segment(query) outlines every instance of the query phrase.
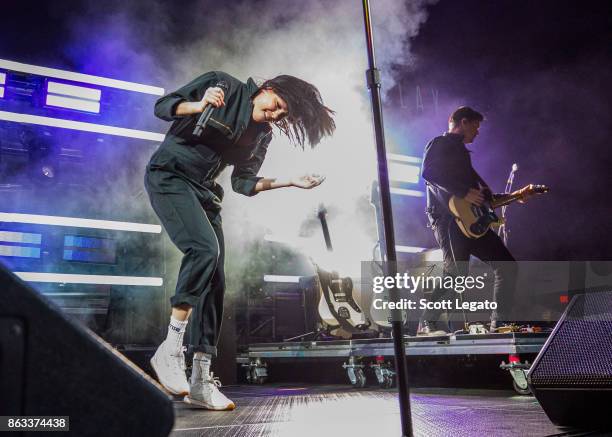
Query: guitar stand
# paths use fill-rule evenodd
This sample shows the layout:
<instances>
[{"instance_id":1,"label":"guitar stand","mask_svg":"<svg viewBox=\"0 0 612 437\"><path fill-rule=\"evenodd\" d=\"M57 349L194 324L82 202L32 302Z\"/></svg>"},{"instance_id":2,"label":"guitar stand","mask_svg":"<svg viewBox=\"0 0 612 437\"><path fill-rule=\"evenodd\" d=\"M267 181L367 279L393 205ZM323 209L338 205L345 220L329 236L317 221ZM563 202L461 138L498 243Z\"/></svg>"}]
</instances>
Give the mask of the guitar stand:
<instances>
[{"instance_id":1,"label":"guitar stand","mask_svg":"<svg viewBox=\"0 0 612 437\"><path fill-rule=\"evenodd\" d=\"M289 338L283 340L283 342L292 342L296 340L303 340L310 335L312 335L312 341L341 338L331 334L329 329L320 328L314 331L309 332L305 333Z\"/></svg>"},{"instance_id":2,"label":"guitar stand","mask_svg":"<svg viewBox=\"0 0 612 437\"><path fill-rule=\"evenodd\" d=\"M301 334L297 336L289 338L283 340L283 342L289 342L293 341L297 339L303 339L308 336L311 335L313 335L313 339L314 341L317 337L318 333L317 331L312 331L307 333Z\"/></svg>"}]
</instances>

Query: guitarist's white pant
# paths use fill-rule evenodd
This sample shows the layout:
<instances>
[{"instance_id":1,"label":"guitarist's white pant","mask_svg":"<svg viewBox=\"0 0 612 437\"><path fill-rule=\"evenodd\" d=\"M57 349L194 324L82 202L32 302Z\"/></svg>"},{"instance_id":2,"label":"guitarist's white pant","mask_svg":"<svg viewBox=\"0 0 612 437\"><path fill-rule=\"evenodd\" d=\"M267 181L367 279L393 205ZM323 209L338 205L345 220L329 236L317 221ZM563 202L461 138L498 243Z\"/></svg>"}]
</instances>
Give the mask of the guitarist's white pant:
<instances>
[{"instance_id":1,"label":"guitarist's white pant","mask_svg":"<svg viewBox=\"0 0 612 437\"><path fill-rule=\"evenodd\" d=\"M470 239L464 236L452 218L445 216L435 221L432 225L435 237L442 251L444 264L444 275L467 276L469 272L469 259L471 254L490 265L494 272L494 286L492 299L497 303L497 310L493 310L491 320L502 321L513 321L511 314L516 284L517 270L516 261L497 234L490 230L482 237L477 239ZM442 288L433 290L430 300L436 302L445 299L454 299L458 296L454 290ZM442 311L434 309L426 309L421 316L421 320L432 322L437 321Z\"/></svg>"}]
</instances>

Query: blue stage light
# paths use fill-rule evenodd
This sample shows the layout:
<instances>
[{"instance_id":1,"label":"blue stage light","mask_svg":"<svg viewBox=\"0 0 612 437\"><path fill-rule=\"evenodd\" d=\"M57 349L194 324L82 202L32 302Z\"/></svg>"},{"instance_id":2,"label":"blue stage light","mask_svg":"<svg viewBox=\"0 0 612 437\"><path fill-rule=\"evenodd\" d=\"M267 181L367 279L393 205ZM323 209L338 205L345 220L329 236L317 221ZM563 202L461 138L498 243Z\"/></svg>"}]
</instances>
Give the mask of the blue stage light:
<instances>
[{"instance_id":1,"label":"blue stage light","mask_svg":"<svg viewBox=\"0 0 612 437\"><path fill-rule=\"evenodd\" d=\"M390 190L391 194L395 194L400 195L415 197L424 197L426 192L415 190L401 188L391 187Z\"/></svg>"},{"instance_id":2,"label":"blue stage light","mask_svg":"<svg viewBox=\"0 0 612 437\"><path fill-rule=\"evenodd\" d=\"M419 182L420 171L420 167L413 165L409 165L401 163L396 163L392 162L388 164L389 178L394 181L409 183L415 184Z\"/></svg>"},{"instance_id":3,"label":"blue stage light","mask_svg":"<svg viewBox=\"0 0 612 437\"><path fill-rule=\"evenodd\" d=\"M7 70L28 73L45 77L62 79L87 84L97 85L112 88L120 89L161 96L165 95L165 91L163 88L119 80L103 77L80 73L71 72L57 69L38 66L0 59L0 68Z\"/></svg>"},{"instance_id":4,"label":"blue stage light","mask_svg":"<svg viewBox=\"0 0 612 437\"><path fill-rule=\"evenodd\" d=\"M6 245L0 245L0 256L9 257L35 258L40 258L40 248L38 247L12 246Z\"/></svg>"},{"instance_id":5,"label":"blue stage light","mask_svg":"<svg viewBox=\"0 0 612 437\"><path fill-rule=\"evenodd\" d=\"M408 253L418 253L423 251L427 249L423 247L410 246L398 245L396 245L396 250L397 252Z\"/></svg>"},{"instance_id":6,"label":"blue stage light","mask_svg":"<svg viewBox=\"0 0 612 437\"><path fill-rule=\"evenodd\" d=\"M0 222L33 224L82 228L111 230L118 231L129 231L133 232L154 233L158 234L163 231L160 225L126 222L82 218L59 216L37 215L32 214L10 213L0 212Z\"/></svg>"},{"instance_id":7,"label":"blue stage light","mask_svg":"<svg viewBox=\"0 0 612 437\"><path fill-rule=\"evenodd\" d=\"M77 121L48 117L4 111L0 111L0 120L22 123L69 129L81 131L120 136L124 137L148 140L156 142L160 142L164 140L165 135L160 133L117 127Z\"/></svg>"},{"instance_id":8,"label":"blue stage light","mask_svg":"<svg viewBox=\"0 0 612 437\"><path fill-rule=\"evenodd\" d=\"M97 89L63 83L52 81L47 81L47 94L53 94L74 97L87 100L95 101L99 102L101 98L101 90Z\"/></svg>"},{"instance_id":9,"label":"blue stage light","mask_svg":"<svg viewBox=\"0 0 612 437\"><path fill-rule=\"evenodd\" d=\"M67 97L48 94L46 98L45 103L47 106L51 106L77 110L87 112L96 113L100 113L100 103L86 100L78 99Z\"/></svg>"},{"instance_id":10,"label":"blue stage light","mask_svg":"<svg viewBox=\"0 0 612 437\"><path fill-rule=\"evenodd\" d=\"M391 153L387 153L387 160L390 161L406 162L408 163L421 164L422 160L421 158L407 155L397 154Z\"/></svg>"},{"instance_id":11,"label":"blue stage light","mask_svg":"<svg viewBox=\"0 0 612 437\"><path fill-rule=\"evenodd\" d=\"M69 261L73 261L99 263L115 263L116 259L116 241L108 238L100 238L83 236L69 235L64 236L64 250L63 259Z\"/></svg>"},{"instance_id":12,"label":"blue stage light","mask_svg":"<svg viewBox=\"0 0 612 437\"><path fill-rule=\"evenodd\" d=\"M157 277L116 276L106 275L95 275L73 274L38 272L14 272L15 275L28 282L86 284L113 285L150 286L163 286L163 278Z\"/></svg>"},{"instance_id":13,"label":"blue stage light","mask_svg":"<svg viewBox=\"0 0 612 437\"><path fill-rule=\"evenodd\" d=\"M0 256L9 257L40 258L41 252L40 247L26 246L22 246L9 243L15 243L36 245L40 245L42 240L42 235L37 233L30 233L7 231L0 231L0 242L6 243L10 244L0 244Z\"/></svg>"},{"instance_id":14,"label":"blue stage light","mask_svg":"<svg viewBox=\"0 0 612 437\"><path fill-rule=\"evenodd\" d=\"M36 244L41 245L42 235L37 233L30 233L7 231L0 231L0 242L18 243L31 244Z\"/></svg>"},{"instance_id":15,"label":"blue stage light","mask_svg":"<svg viewBox=\"0 0 612 437\"><path fill-rule=\"evenodd\" d=\"M100 108L101 90L53 81L47 80L47 94L45 102L46 106L52 106L78 110L87 112L100 113Z\"/></svg>"},{"instance_id":16,"label":"blue stage light","mask_svg":"<svg viewBox=\"0 0 612 437\"><path fill-rule=\"evenodd\" d=\"M286 283L299 283L300 276L278 275L264 275L264 278L263 278L265 282Z\"/></svg>"}]
</instances>

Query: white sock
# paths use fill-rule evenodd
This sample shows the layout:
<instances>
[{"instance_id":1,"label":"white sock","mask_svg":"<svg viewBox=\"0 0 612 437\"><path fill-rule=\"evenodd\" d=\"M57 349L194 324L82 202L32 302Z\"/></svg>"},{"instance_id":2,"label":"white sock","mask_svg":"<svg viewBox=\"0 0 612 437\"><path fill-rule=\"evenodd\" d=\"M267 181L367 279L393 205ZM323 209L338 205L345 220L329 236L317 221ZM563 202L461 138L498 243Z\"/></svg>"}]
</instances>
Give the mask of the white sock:
<instances>
[{"instance_id":1,"label":"white sock","mask_svg":"<svg viewBox=\"0 0 612 437\"><path fill-rule=\"evenodd\" d=\"M168 333L165 342L165 346L170 354L177 355L182 351L183 343L183 339L186 328L188 321L180 321L172 317L170 319L170 323L168 327Z\"/></svg>"},{"instance_id":2,"label":"white sock","mask_svg":"<svg viewBox=\"0 0 612 437\"><path fill-rule=\"evenodd\" d=\"M202 352L195 352L194 355L192 368L191 381L192 384L203 381L204 379L208 379L210 374L210 368L212 359L212 355Z\"/></svg>"}]
</instances>

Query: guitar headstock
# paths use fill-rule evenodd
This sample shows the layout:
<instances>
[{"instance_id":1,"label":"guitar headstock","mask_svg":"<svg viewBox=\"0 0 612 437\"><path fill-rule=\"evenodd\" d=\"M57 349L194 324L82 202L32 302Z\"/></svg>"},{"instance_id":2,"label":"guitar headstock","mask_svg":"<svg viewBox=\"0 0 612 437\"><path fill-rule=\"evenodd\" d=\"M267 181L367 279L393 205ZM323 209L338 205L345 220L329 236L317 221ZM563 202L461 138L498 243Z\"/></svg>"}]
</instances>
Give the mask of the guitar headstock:
<instances>
[{"instance_id":1,"label":"guitar headstock","mask_svg":"<svg viewBox=\"0 0 612 437\"><path fill-rule=\"evenodd\" d=\"M529 184L520 190L521 195L525 196L526 195L541 194L549 192L549 187L545 185L541 185Z\"/></svg>"}]
</instances>

